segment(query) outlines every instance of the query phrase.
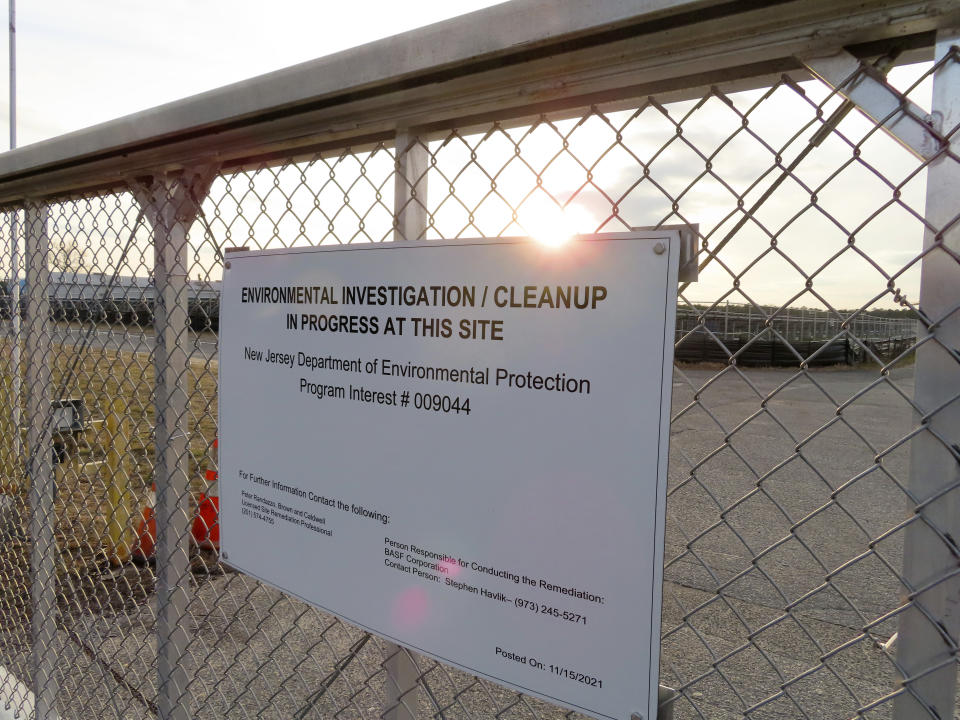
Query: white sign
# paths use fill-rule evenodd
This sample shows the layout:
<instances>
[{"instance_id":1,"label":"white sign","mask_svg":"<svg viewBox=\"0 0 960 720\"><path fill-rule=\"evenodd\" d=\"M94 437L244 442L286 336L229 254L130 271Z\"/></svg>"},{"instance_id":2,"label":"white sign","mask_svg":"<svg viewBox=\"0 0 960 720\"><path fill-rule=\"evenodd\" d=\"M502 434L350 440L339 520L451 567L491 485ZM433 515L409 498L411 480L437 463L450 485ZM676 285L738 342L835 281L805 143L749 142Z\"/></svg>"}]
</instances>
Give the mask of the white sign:
<instances>
[{"instance_id":1,"label":"white sign","mask_svg":"<svg viewBox=\"0 0 960 720\"><path fill-rule=\"evenodd\" d=\"M522 691L594 716L622 720L635 713L656 717L664 512L679 239L674 232L606 234L551 248L528 240L462 241L231 253L222 288L220 353L221 547L231 565L386 638Z\"/></svg>"}]
</instances>

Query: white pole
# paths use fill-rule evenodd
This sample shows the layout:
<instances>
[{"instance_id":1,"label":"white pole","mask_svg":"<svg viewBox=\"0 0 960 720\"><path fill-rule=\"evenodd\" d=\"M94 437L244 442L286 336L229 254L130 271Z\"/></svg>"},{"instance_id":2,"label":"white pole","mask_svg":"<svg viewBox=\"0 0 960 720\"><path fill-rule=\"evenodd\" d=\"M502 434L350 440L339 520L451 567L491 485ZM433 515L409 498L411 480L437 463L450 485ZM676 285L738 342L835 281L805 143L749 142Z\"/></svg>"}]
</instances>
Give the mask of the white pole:
<instances>
[{"instance_id":1,"label":"white pole","mask_svg":"<svg viewBox=\"0 0 960 720\"><path fill-rule=\"evenodd\" d=\"M17 140L16 135L16 37L15 14L15 0L8 0L9 14L9 39L8 43L9 49L9 115L10 149L15 149Z\"/></svg>"},{"instance_id":2,"label":"white pole","mask_svg":"<svg viewBox=\"0 0 960 720\"><path fill-rule=\"evenodd\" d=\"M35 718L53 720L59 680L57 674L58 645L57 580L58 547L55 537L56 518L54 514L55 472L52 460L52 431L49 419L52 396L51 341L49 312L50 304L47 290L50 284L48 218L48 206L33 202L25 204L25 266L28 290L27 307L26 371L28 394L27 471L30 485L29 490L31 556L31 592L32 682L36 698Z\"/></svg>"},{"instance_id":3,"label":"white pole","mask_svg":"<svg viewBox=\"0 0 960 720\"><path fill-rule=\"evenodd\" d=\"M11 274L12 286L11 290L12 338L13 344L11 356L12 374L11 402L12 408L11 419L13 427L13 439L12 450L16 463L22 459L21 429L21 360L20 261L18 222L18 213L15 209L11 212L10 225L11 249ZM8 0L9 14L9 116L10 150L16 149L16 51L15 0Z\"/></svg>"},{"instance_id":4,"label":"white pole","mask_svg":"<svg viewBox=\"0 0 960 720\"><path fill-rule=\"evenodd\" d=\"M399 242L413 242L425 240L428 226L427 193L428 172L430 159L428 149L408 127L398 127L395 140L394 221L394 241ZM382 649L386 673L384 689L384 705L380 716L386 720L415 720L420 702L421 692L419 679L421 674L414 659L407 650L392 642L383 642Z\"/></svg>"},{"instance_id":5,"label":"white pole","mask_svg":"<svg viewBox=\"0 0 960 720\"><path fill-rule=\"evenodd\" d=\"M960 295L960 266L954 258L960 249L960 227L955 223L960 166L955 159L960 151L960 137L951 131L960 123L960 63L951 58L960 39L960 27L939 29L937 33L932 108L938 134L950 142L927 167L924 249L920 270L920 307L936 323L927 330L935 337L916 349L913 425L920 423L921 432L911 440L909 491L913 520L903 533L902 588L909 601L899 613L896 666L903 679L903 690L894 700L893 717L897 720L925 717L955 717L957 672L955 648L960 637L960 618L956 611L960 588L953 538L960 536L960 504L953 489L960 483L960 467L954 454L960 445L960 405L953 399L960 391L960 370L954 350L960 346L960 319L955 311Z\"/></svg>"}]
</instances>

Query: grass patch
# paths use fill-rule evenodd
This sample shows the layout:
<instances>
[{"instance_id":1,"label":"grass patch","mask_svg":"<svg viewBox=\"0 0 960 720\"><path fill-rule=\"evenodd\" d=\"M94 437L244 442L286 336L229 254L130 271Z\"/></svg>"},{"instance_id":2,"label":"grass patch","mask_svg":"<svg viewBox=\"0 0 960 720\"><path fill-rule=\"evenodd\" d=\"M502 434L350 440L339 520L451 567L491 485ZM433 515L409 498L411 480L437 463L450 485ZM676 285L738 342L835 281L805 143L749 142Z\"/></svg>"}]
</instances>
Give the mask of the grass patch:
<instances>
[{"instance_id":1,"label":"grass patch","mask_svg":"<svg viewBox=\"0 0 960 720\"><path fill-rule=\"evenodd\" d=\"M116 517L108 494L115 472L107 462L110 450L122 452L121 463L128 478L126 499L133 527L139 522L139 512L155 479L154 400L155 376L152 353L90 348L79 354L72 344L54 345L51 355L52 396L63 386L62 397L82 397L92 422L89 429L79 437L69 462L56 466L57 498L54 505L56 542L61 552L61 574L76 576L102 570L111 548L106 526ZM9 360L13 346L8 338L0 342L0 439L0 483L15 505L15 515L19 521L0 552L0 571L19 576L29 565L29 535L28 480L12 458L12 378ZM204 472L215 467L215 452L212 446L217 432L217 362L194 357L180 380L188 397L188 409L183 421L189 440L188 476L190 480L191 506L195 508L198 494L206 488ZM117 435L110 432L105 420L116 398L122 402L124 420ZM25 422L27 385L24 377L22 408ZM12 602L12 598L0 597L0 603Z\"/></svg>"}]
</instances>

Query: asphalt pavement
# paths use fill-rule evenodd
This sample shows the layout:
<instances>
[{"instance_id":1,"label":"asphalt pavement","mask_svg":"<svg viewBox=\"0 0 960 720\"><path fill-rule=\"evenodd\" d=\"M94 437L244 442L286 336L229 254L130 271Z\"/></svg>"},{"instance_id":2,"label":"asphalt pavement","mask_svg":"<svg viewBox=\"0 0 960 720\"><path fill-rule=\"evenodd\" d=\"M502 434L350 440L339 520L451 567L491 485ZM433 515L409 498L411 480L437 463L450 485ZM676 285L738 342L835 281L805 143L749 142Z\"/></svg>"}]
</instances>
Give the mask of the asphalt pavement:
<instances>
[{"instance_id":1,"label":"asphalt pavement","mask_svg":"<svg viewBox=\"0 0 960 720\"><path fill-rule=\"evenodd\" d=\"M661 681L684 690L674 709L676 718L846 718L897 689L892 654L879 646L896 631L896 617L874 626L873 622L899 607L904 589L896 578L902 562L903 531L892 531L908 514L909 443L896 446L914 428L912 367L881 376L876 369L828 368L804 374L791 369L724 368L679 367L674 378L662 622ZM194 717L321 718L378 718L382 710L384 645L378 640L363 641L363 632L242 574L198 575L189 617L191 644L185 663L195 700ZM60 661L64 718L96 715L111 708L127 718L153 717L143 699L155 697L155 608L149 602L117 613L84 614L63 628ZM557 709L418 657L443 718L509 717L518 719L572 717ZM100 346L149 353L152 338L97 332ZM429 718L434 702L422 694L408 698ZM193 353L215 358L215 344L198 341ZM888 701L862 717L890 717ZM103 677L101 687L90 685L90 677Z\"/></svg>"}]
</instances>

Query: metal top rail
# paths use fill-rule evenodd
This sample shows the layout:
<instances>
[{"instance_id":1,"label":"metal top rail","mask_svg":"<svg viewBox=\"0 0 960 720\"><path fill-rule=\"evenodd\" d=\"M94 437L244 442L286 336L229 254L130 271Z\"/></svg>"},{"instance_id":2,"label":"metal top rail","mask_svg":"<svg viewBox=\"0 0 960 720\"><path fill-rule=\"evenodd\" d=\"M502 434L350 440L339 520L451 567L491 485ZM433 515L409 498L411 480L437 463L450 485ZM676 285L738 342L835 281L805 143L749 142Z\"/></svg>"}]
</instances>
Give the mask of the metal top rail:
<instances>
[{"instance_id":1,"label":"metal top rail","mask_svg":"<svg viewBox=\"0 0 960 720\"><path fill-rule=\"evenodd\" d=\"M754 86L773 73L807 72L798 57L842 47L861 57L876 55L894 41L899 49L929 54L934 30L960 22L960 9L954 0L888 0L866 4L856 0L786 0L779 2L736 2L717 0L599 0L587 4L574 0L515 0L504 4L228 86L0 155L0 203L108 186L136 175L183 168L205 158L224 167L239 166L274 153L375 142L394 137L398 127L443 128L505 118L617 99L673 92L740 80Z\"/></svg>"}]
</instances>

